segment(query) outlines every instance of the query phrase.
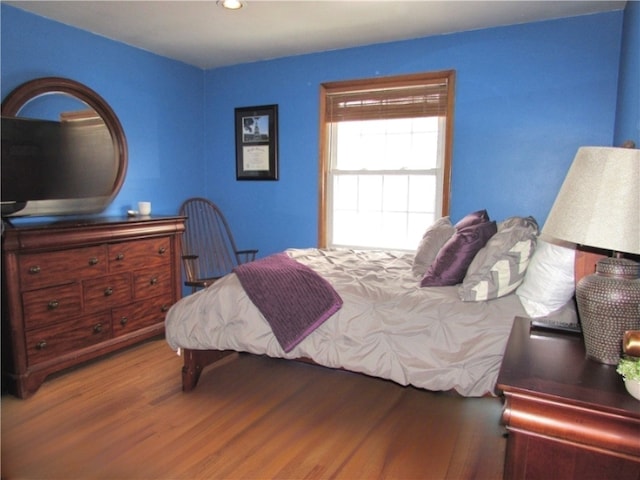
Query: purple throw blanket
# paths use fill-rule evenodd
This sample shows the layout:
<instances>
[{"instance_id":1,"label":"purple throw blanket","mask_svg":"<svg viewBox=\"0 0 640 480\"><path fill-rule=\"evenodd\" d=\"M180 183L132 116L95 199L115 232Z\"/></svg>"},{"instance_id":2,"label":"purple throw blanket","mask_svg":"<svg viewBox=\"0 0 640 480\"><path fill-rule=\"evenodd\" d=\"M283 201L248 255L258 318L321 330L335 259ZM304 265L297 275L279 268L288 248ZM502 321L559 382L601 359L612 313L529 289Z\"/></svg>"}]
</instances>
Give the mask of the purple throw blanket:
<instances>
[{"instance_id":1,"label":"purple throw blanket","mask_svg":"<svg viewBox=\"0 0 640 480\"><path fill-rule=\"evenodd\" d=\"M285 352L289 352L308 335L342 307L342 300L329 283L312 269L291 258L285 253L279 253L259 260L238 266L234 270L249 298L260 311L270 325L276 338Z\"/></svg>"}]
</instances>

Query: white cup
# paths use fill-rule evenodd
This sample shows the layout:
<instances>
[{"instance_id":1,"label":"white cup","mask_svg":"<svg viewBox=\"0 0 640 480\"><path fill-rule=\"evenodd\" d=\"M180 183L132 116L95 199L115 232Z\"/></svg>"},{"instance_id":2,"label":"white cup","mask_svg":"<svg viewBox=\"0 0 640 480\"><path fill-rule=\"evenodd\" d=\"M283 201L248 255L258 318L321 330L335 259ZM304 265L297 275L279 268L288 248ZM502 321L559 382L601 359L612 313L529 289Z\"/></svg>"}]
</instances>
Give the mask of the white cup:
<instances>
[{"instance_id":1,"label":"white cup","mask_svg":"<svg viewBox=\"0 0 640 480\"><path fill-rule=\"evenodd\" d=\"M147 216L151 214L151 202L138 202L138 210L140 215L142 215Z\"/></svg>"}]
</instances>

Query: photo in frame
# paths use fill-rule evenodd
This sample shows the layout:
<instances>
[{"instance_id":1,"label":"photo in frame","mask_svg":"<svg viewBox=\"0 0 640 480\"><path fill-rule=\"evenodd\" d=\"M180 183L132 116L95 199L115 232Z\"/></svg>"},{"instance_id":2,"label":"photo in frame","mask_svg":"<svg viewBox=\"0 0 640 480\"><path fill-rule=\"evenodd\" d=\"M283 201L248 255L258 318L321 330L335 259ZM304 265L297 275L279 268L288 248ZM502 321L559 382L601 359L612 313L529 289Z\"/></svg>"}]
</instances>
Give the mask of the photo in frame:
<instances>
[{"instance_id":1,"label":"photo in frame","mask_svg":"<svg viewBox=\"0 0 640 480\"><path fill-rule=\"evenodd\" d=\"M267 105L265 106L243 107L235 109L236 161L236 180L278 180L278 105Z\"/></svg>"}]
</instances>

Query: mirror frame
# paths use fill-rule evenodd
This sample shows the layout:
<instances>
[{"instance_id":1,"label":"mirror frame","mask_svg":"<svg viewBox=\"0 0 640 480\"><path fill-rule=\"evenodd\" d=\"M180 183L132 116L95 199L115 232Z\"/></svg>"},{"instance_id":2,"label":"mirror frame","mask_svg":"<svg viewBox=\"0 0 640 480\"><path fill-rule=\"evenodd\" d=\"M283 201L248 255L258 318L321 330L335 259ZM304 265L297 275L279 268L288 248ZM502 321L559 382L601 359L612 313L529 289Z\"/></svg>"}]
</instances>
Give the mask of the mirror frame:
<instances>
[{"instance_id":1,"label":"mirror frame","mask_svg":"<svg viewBox=\"0 0 640 480\"><path fill-rule=\"evenodd\" d=\"M128 151L126 138L121 123L113 110L101 96L85 85L77 81L61 77L44 77L28 81L17 87L6 96L1 105L1 114L5 116L16 117L22 107L35 98L46 94L61 93L69 95L83 102L93 109L103 120L111 136L118 163L118 172L111 193L107 198L102 209L103 210L111 203L121 188L124 181L128 165ZM59 200L46 200L38 202L59 202Z\"/></svg>"}]
</instances>

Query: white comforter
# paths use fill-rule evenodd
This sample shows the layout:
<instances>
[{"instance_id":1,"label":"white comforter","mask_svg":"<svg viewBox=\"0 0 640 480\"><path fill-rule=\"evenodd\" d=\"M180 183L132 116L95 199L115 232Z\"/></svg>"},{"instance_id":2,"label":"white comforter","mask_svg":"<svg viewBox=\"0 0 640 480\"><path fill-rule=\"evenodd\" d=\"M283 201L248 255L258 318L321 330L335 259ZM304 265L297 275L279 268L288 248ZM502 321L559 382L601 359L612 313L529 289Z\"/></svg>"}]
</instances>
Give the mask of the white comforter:
<instances>
[{"instance_id":1,"label":"white comforter","mask_svg":"<svg viewBox=\"0 0 640 480\"><path fill-rule=\"evenodd\" d=\"M290 352L284 353L266 321L244 292L235 274L229 274L208 288L182 299L169 310L166 319L166 338L171 348L234 350L285 358L309 358L321 365L359 372L430 390L455 390L464 396L479 396L493 392L514 315L526 316L517 296L513 294L487 302L463 302L458 298L457 287L439 287L421 288L411 271L413 255L392 252L306 249L287 251L290 256L314 269L331 283L344 301L343 307Z\"/></svg>"}]
</instances>

